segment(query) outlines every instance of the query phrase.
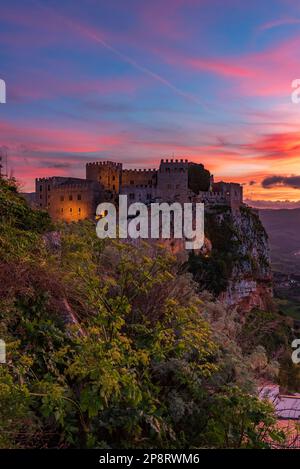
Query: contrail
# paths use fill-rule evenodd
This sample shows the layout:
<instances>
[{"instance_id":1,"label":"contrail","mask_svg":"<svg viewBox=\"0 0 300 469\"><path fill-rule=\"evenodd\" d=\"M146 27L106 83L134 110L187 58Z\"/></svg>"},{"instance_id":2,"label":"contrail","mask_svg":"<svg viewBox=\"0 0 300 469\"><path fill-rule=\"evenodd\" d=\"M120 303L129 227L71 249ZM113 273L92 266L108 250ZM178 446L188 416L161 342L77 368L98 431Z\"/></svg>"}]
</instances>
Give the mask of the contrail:
<instances>
[{"instance_id":1,"label":"contrail","mask_svg":"<svg viewBox=\"0 0 300 469\"><path fill-rule=\"evenodd\" d=\"M206 104L196 97L180 89L158 74L145 67L141 65L129 56L123 53L111 45L106 41L99 35L95 33L91 32L86 28L70 19L65 17L58 13L48 6L42 5L36 0L32 0L41 8L50 10L64 22L68 24L73 28L76 29L91 39L99 43L105 48L121 59L122 61L127 63L137 70L149 76L162 84L172 90L176 94L185 98L190 101L191 101L204 108L205 110L210 111L210 110Z\"/></svg>"},{"instance_id":2,"label":"contrail","mask_svg":"<svg viewBox=\"0 0 300 469\"><path fill-rule=\"evenodd\" d=\"M109 50L123 61L129 64L133 67L145 74L149 75L149 76L163 84L173 91L179 95L200 105L206 108L206 105L202 101L195 97L183 91L158 74L143 66L127 55L121 52L99 36L98 35L87 30L80 25L73 23L73 21L69 21L73 26L80 30L84 33L89 37L99 43L108 50Z\"/></svg>"}]
</instances>

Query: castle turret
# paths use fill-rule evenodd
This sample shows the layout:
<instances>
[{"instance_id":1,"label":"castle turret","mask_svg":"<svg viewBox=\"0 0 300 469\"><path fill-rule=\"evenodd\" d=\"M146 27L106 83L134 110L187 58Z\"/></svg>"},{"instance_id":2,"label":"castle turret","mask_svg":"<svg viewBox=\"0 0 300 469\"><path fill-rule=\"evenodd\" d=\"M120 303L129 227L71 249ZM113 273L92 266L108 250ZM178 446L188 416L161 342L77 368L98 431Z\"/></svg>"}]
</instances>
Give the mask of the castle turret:
<instances>
[{"instance_id":1,"label":"castle turret","mask_svg":"<svg viewBox=\"0 0 300 469\"><path fill-rule=\"evenodd\" d=\"M157 175L157 195L164 200L168 201L180 201L186 199L187 192L188 186L188 170L189 164L187 159L162 159L160 165Z\"/></svg>"},{"instance_id":2,"label":"castle turret","mask_svg":"<svg viewBox=\"0 0 300 469\"><path fill-rule=\"evenodd\" d=\"M86 179L87 179L99 182L102 187L105 191L109 191L118 194L120 191L122 175L122 163L118 163L110 161L97 161L97 162L86 163Z\"/></svg>"}]
</instances>

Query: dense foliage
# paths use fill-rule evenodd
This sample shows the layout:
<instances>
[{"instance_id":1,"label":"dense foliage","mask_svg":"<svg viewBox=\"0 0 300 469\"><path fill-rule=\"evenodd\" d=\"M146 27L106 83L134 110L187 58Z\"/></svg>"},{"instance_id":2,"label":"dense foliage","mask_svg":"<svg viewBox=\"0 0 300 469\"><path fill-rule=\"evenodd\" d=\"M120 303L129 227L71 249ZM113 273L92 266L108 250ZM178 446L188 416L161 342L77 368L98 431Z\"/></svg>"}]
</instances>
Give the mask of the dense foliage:
<instances>
[{"instance_id":1,"label":"dense foliage","mask_svg":"<svg viewBox=\"0 0 300 469\"><path fill-rule=\"evenodd\" d=\"M208 191L210 186L210 180L211 176L209 171L205 169L203 165L201 164L191 163L190 165L189 163L188 174L188 186L195 194L199 194L200 191Z\"/></svg>"},{"instance_id":2,"label":"dense foliage","mask_svg":"<svg viewBox=\"0 0 300 469\"><path fill-rule=\"evenodd\" d=\"M276 428L272 407L255 396L257 379L261 376L275 376L276 362L270 361L262 346L244 351L239 344L241 328L236 312L228 310L205 293L200 297L189 274L180 274L177 260L162 248L145 245L136 247L123 243L99 240L91 222L57 226L55 231L50 231L50 222L46 214L29 209L18 194L14 183L2 181L0 191L0 336L7 343L7 363L0 365L0 412L1 420L0 447L65 447L132 448L267 447L271 441L282 440L282 435Z\"/></svg>"},{"instance_id":3,"label":"dense foliage","mask_svg":"<svg viewBox=\"0 0 300 469\"><path fill-rule=\"evenodd\" d=\"M194 280L198 283L199 287L202 291L207 290L216 295L226 290L232 271L234 264L239 263L240 259L239 248L241 244L238 234L232 222L231 212L229 207L225 206L221 206L213 212L207 212L205 215L205 234L210 241L212 246L211 252L207 256L202 252L197 253L191 252L187 265L187 269L193 274Z\"/></svg>"}]
</instances>

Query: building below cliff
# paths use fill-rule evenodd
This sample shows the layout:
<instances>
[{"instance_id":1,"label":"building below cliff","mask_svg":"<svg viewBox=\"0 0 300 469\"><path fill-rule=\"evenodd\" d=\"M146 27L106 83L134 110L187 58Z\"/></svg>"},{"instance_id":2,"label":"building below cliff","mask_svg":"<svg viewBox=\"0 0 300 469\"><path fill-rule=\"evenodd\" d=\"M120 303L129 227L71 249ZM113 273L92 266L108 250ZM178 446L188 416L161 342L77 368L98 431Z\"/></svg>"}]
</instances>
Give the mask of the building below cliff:
<instances>
[{"instance_id":1,"label":"building below cliff","mask_svg":"<svg viewBox=\"0 0 300 469\"><path fill-rule=\"evenodd\" d=\"M243 202L243 190L241 185L235 183L215 182L212 175L205 169L203 165L190 162L186 159L166 159L161 161L158 169L123 169L122 164L109 161L86 163L86 179L64 177L36 178L35 197L35 203L37 207L48 210L51 217L55 220L60 220L68 222L94 218L97 205L104 201L117 201L118 194L128 195L128 203L139 202L149 204L153 202L204 202L207 206L217 204L229 206L233 210L237 210Z\"/></svg>"}]
</instances>

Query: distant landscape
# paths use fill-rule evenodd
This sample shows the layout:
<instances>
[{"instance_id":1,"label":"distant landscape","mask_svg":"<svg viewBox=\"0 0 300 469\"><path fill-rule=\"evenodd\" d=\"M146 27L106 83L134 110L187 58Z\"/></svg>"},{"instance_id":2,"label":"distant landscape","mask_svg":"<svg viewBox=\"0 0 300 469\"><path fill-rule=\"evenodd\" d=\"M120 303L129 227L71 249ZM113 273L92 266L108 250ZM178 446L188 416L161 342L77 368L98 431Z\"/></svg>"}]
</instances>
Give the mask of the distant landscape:
<instances>
[{"instance_id":1,"label":"distant landscape","mask_svg":"<svg viewBox=\"0 0 300 469\"><path fill-rule=\"evenodd\" d=\"M274 290L278 305L281 311L288 315L300 320L300 208L294 209L286 209L274 210L270 209L264 210L259 210L259 214L267 232L269 237L272 265L274 276Z\"/></svg>"},{"instance_id":2,"label":"distant landscape","mask_svg":"<svg viewBox=\"0 0 300 469\"><path fill-rule=\"evenodd\" d=\"M260 217L264 225L269 236L273 269L277 271L289 273L300 273L300 208L295 209L265 210L259 210Z\"/></svg>"}]
</instances>

